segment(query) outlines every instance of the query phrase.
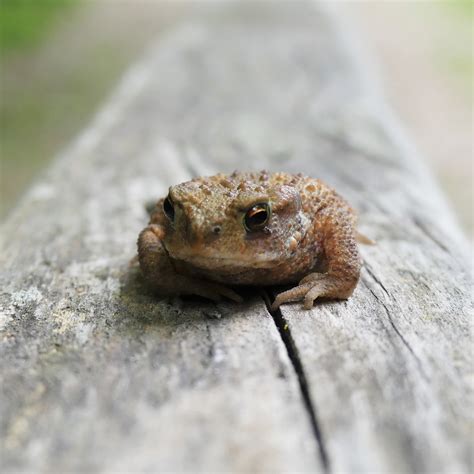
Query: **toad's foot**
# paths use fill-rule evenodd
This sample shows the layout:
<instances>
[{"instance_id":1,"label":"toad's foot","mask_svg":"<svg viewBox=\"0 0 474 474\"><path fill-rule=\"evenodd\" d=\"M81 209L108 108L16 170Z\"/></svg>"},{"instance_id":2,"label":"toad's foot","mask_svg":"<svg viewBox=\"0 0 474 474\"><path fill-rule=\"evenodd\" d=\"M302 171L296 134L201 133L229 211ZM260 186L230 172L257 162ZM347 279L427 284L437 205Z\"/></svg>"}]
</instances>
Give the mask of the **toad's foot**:
<instances>
[{"instance_id":1,"label":"toad's foot","mask_svg":"<svg viewBox=\"0 0 474 474\"><path fill-rule=\"evenodd\" d=\"M301 280L297 286L277 295L271 307L274 312L280 305L287 302L304 300L304 309L312 309L315 300L320 297L340 299L346 299L352 294L355 284L353 281L343 278L320 273L311 273Z\"/></svg>"},{"instance_id":2,"label":"toad's foot","mask_svg":"<svg viewBox=\"0 0 474 474\"><path fill-rule=\"evenodd\" d=\"M204 281L177 274L171 276L165 287L165 285L157 286L158 293L159 292L165 293L183 295L196 295L215 301L220 301L224 297L236 302L241 303L243 302L243 298L234 291L226 286L208 281Z\"/></svg>"}]
</instances>

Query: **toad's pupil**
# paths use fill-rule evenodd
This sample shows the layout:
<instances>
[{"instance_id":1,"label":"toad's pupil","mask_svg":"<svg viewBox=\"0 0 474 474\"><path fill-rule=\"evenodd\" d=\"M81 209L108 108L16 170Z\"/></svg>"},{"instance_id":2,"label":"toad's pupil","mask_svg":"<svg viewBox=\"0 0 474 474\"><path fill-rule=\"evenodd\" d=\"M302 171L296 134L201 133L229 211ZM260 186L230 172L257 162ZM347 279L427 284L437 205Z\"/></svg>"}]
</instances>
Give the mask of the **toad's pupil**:
<instances>
[{"instance_id":1,"label":"toad's pupil","mask_svg":"<svg viewBox=\"0 0 474 474\"><path fill-rule=\"evenodd\" d=\"M249 222L255 225L260 225L264 223L267 219L267 212L264 210L257 210L248 215L248 220Z\"/></svg>"},{"instance_id":2,"label":"toad's pupil","mask_svg":"<svg viewBox=\"0 0 474 474\"><path fill-rule=\"evenodd\" d=\"M174 221L175 214L174 207L169 198L168 197L164 199L163 206L163 211L170 221Z\"/></svg>"},{"instance_id":3,"label":"toad's pupil","mask_svg":"<svg viewBox=\"0 0 474 474\"><path fill-rule=\"evenodd\" d=\"M269 217L268 206L261 204L263 205L257 205L253 207L246 213L244 221L246 229L249 231L254 231L263 229L267 222Z\"/></svg>"}]
</instances>

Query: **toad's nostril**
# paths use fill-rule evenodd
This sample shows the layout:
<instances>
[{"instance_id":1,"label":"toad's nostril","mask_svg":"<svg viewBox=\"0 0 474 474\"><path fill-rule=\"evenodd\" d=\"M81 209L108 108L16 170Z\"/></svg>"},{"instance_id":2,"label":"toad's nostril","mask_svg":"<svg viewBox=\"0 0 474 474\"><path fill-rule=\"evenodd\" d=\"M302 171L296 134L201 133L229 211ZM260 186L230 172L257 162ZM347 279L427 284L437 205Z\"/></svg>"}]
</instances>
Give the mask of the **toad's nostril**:
<instances>
[{"instance_id":1,"label":"toad's nostril","mask_svg":"<svg viewBox=\"0 0 474 474\"><path fill-rule=\"evenodd\" d=\"M217 225L216 225L214 226L213 226L212 230L213 234L218 235L220 234L221 230L221 226Z\"/></svg>"}]
</instances>

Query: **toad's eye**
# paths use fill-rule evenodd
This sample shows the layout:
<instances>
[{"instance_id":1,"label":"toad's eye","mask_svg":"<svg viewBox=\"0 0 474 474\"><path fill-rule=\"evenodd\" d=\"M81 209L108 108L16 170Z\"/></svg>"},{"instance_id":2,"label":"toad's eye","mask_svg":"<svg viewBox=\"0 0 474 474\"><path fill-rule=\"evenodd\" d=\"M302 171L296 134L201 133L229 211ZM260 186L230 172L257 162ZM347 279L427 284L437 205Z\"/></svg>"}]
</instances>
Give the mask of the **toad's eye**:
<instances>
[{"instance_id":1,"label":"toad's eye","mask_svg":"<svg viewBox=\"0 0 474 474\"><path fill-rule=\"evenodd\" d=\"M171 222L173 222L175 217L175 213L174 206L169 196L167 197L166 197L163 203L163 210L165 214Z\"/></svg>"},{"instance_id":2,"label":"toad's eye","mask_svg":"<svg viewBox=\"0 0 474 474\"><path fill-rule=\"evenodd\" d=\"M245 229L249 232L259 231L264 229L270 218L271 213L270 206L265 203L259 203L251 207L246 213L244 217L244 223Z\"/></svg>"}]
</instances>

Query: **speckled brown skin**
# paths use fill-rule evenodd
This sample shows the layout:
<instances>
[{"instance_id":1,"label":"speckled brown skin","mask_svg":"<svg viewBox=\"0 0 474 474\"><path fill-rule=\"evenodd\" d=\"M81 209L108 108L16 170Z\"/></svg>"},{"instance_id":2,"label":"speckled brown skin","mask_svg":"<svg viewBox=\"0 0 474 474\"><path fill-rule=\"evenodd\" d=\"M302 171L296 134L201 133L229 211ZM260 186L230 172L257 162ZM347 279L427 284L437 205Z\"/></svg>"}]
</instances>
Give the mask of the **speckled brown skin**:
<instances>
[{"instance_id":1,"label":"speckled brown skin","mask_svg":"<svg viewBox=\"0 0 474 474\"><path fill-rule=\"evenodd\" d=\"M264 171L258 173L237 173L200 178L171 187L168 195L175 215L170 219L163 210L164 198L158 202L148 225L140 234L138 241L138 253L141 269L146 279L158 293L170 295L198 295L217 300L222 296L240 302L242 297L224 285L272 285L298 283L293 288L278 295L273 304L273 309L288 301L303 300L305 308L311 308L315 299L322 297L345 299L351 295L358 281L361 265L356 241L357 233L355 229L356 217L354 211L336 192L317 179L283 173L269 174ZM269 220L263 228L253 232L245 228L244 217L249 209L260 203L270 205Z\"/></svg>"}]
</instances>

